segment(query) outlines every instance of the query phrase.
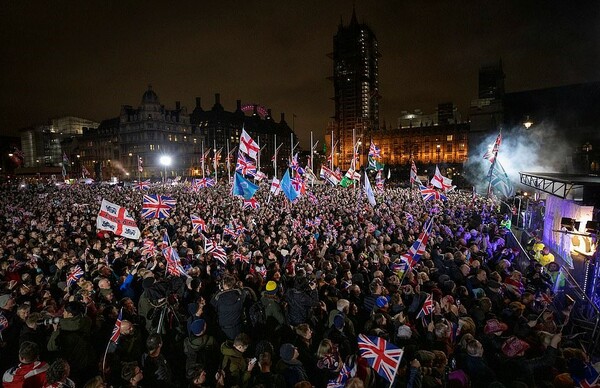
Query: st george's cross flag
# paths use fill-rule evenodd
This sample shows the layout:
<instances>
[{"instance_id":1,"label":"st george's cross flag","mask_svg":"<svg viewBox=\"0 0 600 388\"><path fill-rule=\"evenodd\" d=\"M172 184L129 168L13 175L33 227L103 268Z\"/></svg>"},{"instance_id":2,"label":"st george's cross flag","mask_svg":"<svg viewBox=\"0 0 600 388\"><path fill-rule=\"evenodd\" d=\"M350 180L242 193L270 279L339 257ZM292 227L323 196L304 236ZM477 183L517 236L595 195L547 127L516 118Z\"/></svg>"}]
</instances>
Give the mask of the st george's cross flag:
<instances>
[{"instance_id":1,"label":"st george's cross flag","mask_svg":"<svg viewBox=\"0 0 600 388\"><path fill-rule=\"evenodd\" d=\"M141 233L135 221L124 207L119 206L103 199L96 221L97 230L104 231L108 231L112 232L116 235L125 237L130 239L139 240Z\"/></svg>"},{"instance_id":2,"label":"st george's cross flag","mask_svg":"<svg viewBox=\"0 0 600 388\"><path fill-rule=\"evenodd\" d=\"M360 356L367 361L370 366L381 376L392 384L394 380L403 355L403 349L398 348L393 344L380 337L372 336L367 336L363 334L359 334L357 343L358 345Z\"/></svg>"},{"instance_id":3,"label":"st george's cross flag","mask_svg":"<svg viewBox=\"0 0 600 388\"><path fill-rule=\"evenodd\" d=\"M279 195L281 191L280 182L276 177L273 177L270 188L270 192L275 196L277 196Z\"/></svg>"},{"instance_id":4,"label":"st george's cross flag","mask_svg":"<svg viewBox=\"0 0 600 388\"><path fill-rule=\"evenodd\" d=\"M441 189L446 192L452 189L452 180L442 175L437 165L436 164L436 168L435 173L430 183L435 187Z\"/></svg>"},{"instance_id":5,"label":"st george's cross flag","mask_svg":"<svg viewBox=\"0 0 600 388\"><path fill-rule=\"evenodd\" d=\"M169 217L170 211L175 205L176 201L170 197L153 194L154 195L144 195L141 216L146 219L153 218L157 218L161 219Z\"/></svg>"},{"instance_id":6,"label":"st george's cross flag","mask_svg":"<svg viewBox=\"0 0 600 388\"><path fill-rule=\"evenodd\" d=\"M243 152L252 158L256 160L258 153L260 149L258 145L243 128L240 138L239 146L239 150Z\"/></svg>"}]
</instances>

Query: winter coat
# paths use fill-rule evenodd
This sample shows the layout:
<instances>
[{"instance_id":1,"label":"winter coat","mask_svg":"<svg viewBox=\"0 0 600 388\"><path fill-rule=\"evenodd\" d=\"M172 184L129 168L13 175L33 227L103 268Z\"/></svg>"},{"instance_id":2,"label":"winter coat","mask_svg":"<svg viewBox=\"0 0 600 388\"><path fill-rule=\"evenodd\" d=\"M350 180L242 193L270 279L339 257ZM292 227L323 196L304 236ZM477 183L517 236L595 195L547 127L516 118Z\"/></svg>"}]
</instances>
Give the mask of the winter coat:
<instances>
[{"instance_id":1,"label":"winter coat","mask_svg":"<svg viewBox=\"0 0 600 388\"><path fill-rule=\"evenodd\" d=\"M215 357L216 343L213 337L205 334L201 336L189 335L184 341L183 346L186 357L186 371L190 373L195 366L199 366L210 372L216 371L217 363L217 358Z\"/></svg>"},{"instance_id":2,"label":"winter coat","mask_svg":"<svg viewBox=\"0 0 600 388\"><path fill-rule=\"evenodd\" d=\"M95 352L90 341L91 335L91 327L92 323L90 318L86 316L79 316L70 318L60 319L59 328L53 332L47 346L48 350L52 352L58 352L61 357L68 361L74 376L79 372L83 372L87 373L90 369L96 367Z\"/></svg>"},{"instance_id":3,"label":"winter coat","mask_svg":"<svg viewBox=\"0 0 600 388\"><path fill-rule=\"evenodd\" d=\"M285 293L285 298L288 304L287 314L288 322L292 326L296 326L302 323L307 323L310 319L310 312L312 308L319 305L318 290L311 290L307 292L292 288Z\"/></svg>"},{"instance_id":4,"label":"winter coat","mask_svg":"<svg viewBox=\"0 0 600 388\"><path fill-rule=\"evenodd\" d=\"M223 356L221 367L225 372L225 386L230 387L243 386L250 380L250 374L247 370L248 364L240 351L233 347L233 341L226 341L221 346L221 353Z\"/></svg>"},{"instance_id":5,"label":"winter coat","mask_svg":"<svg viewBox=\"0 0 600 388\"><path fill-rule=\"evenodd\" d=\"M229 289L231 290L222 291L212 297L211 304L217 312L218 323L220 328L224 332L228 339L233 340L241 331L244 318L244 305L247 295L247 294L244 290L236 289Z\"/></svg>"}]
</instances>

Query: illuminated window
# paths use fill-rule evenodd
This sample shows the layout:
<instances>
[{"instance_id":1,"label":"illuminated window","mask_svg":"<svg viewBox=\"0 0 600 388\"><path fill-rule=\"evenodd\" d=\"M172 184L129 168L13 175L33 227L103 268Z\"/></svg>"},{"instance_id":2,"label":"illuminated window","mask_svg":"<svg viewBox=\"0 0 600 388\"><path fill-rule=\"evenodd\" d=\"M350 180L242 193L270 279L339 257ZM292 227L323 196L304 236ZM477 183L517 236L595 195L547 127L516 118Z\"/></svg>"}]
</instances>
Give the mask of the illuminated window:
<instances>
[{"instance_id":1,"label":"illuminated window","mask_svg":"<svg viewBox=\"0 0 600 388\"><path fill-rule=\"evenodd\" d=\"M155 150L155 146L152 144L149 145L150 151L154 151Z\"/></svg>"},{"instance_id":2,"label":"illuminated window","mask_svg":"<svg viewBox=\"0 0 600 388\"><path fill-rule=\"evenodd\" d=\"M460 143L459 146L459 150L463 150L465 149L465 145L464 143Z\"/></svg>"},{"instance_id":3,"label":"illuminated window","mask_svg":"<svg viewBox=\"0 0 600 388\"><path fill-rule=\"evenodd\" d=\"M447 141L452 141L453 139L453 135L447 135Z\"/></svg>"}]
</instances>

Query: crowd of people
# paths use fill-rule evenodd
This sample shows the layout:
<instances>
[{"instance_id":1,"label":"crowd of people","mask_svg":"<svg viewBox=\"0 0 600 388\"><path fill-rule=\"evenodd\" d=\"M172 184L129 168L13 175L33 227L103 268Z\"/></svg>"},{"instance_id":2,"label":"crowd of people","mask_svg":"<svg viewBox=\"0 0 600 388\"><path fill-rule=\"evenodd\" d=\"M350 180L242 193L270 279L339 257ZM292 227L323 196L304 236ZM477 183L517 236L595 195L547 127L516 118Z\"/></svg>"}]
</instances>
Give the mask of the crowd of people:
<instances>
[{"instance_id":1,"label":"crowd of people","mask_svg":"<svg viewBox=\"0 0 600 388\"><path fill-rule=\"evenodd\" d=\"M4 387L383 387L391 384L359 356L358 334L381 338L405 351L393 381L396 387L575 387L590 374L590 358L576 342L562 338L563 327L569 324L568 308L551 301L560 265L534 261L522 269L522 253L506 246L508 230L493 200L457 192L448 193L448 201L423 201L417 189L392 187L376 192L377 205L372 207L358 189L316 185L292 204L283 195L273 196L265 185L256 194L260 209L242 209L240 198L231 196L228 184L193 192L187 183L174 186L153 185L146 192L133 187L90 185L2 185L0 200L0 366ZM95 228L101 199L126 207L143 234L139 240L129 240ZM177 201L168 218L141 219L143 193L166 194ZM421 259L411 269L402 260L432 217L434 226ZM160 247L166 233L186 273L177 275L169 273ZM214 241L226 250L226 264L205 251L205 241ZM207 231L195 231L189 218L193 214L206 221ZM433 301L431 314L421 314L428 297Z\"/></svg>"}]
</instances>

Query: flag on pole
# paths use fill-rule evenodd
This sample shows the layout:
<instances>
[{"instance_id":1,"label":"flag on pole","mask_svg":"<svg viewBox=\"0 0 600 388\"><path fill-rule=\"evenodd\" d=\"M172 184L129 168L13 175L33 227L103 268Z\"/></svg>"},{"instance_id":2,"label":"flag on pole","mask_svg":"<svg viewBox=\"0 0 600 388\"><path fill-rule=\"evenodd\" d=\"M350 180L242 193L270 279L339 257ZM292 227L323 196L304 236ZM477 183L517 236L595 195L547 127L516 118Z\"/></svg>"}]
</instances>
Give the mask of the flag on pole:
<instances>
[{"instance_id":1,"label":"flag on pole","mask_svg":"<svg viewBox=\"0 0 600 388\"><path fill-rule=\"evenodd\" d=\"M371 142L369 151L368 156L373 158L377 159L381 158L381 149L374 144L376 143Z\"/></svg>"},{"instance_id":2,"label":"flag on pole","mask_svg":"<svg viewBox=\"0 0 600 388\"><path fill-rule=\"evenodd\" d=\"M244 210L249 209L257 209L261 206L255 198L251 198L247 200L245 198L243 201L242 207Z\"/></svg>"},{"instance_id":3,"label":"flag on pole","mask_svg":"<svg viewBox=\"0 0 600 388\"><path fill-rule=\"evenodd\" d=\"M299 194L294 188L292 185L291 179L289 174L289 170L286 169L286 171L281 181L281 190L288 199L290 202L295 200L299 195Z\"/></svg>"},{"instance_id":4,"label":"flag on pole","mask_svg":"<svg viewBox=\"0 0 600 388\"><path fill-rule=\"evenodd\" d=\"M511 182L507 174L501 164L499 160L496 159L495 163L493 163L488 174L491 184L491 188L500 194L506 197L510 197L514 195L514 187Z\"/></svg>"},{"instance_id":5,"label":"flag on pole","mask_svg":"<svg viewBox=\"0 0 600 388\"><path fill-rule=\"evenodd\" d=\"M107 201L103 198L99 213L98 212L96 224L98 230L108 231L112 232L116 235L136 240L140 237L141 233L134 219L125 208Z\"/></svg>"},{"instance_id":6,"label":"flag on pole","mask_svg":"<svg viewBox=\"0 0 600 388\"><path fill-rule=\"evenodd\" d=\"M257 168L255 163L250 157L246 157L243 153L239 152L236 167L236 171L239 171L242 175L247 176L245 175L255 176L257 172Z\"/></svg>"},{"instance_id":7,"label":"flag on pole","mask_svg":"<svg viewBox=\"0 0 600 388\"><path fill-rule=\"evenodd\" d=\"M235 196L241 196L245 199L249 199L253 197L256 191L258 190L259 186L258 186L247 179L239 173L235 171L232 188L232 194Z\"/></svg>"},{"instance_id":8,"label":"flag on pole","mask_svg":"<svg viewBox=\"0 0 600 388\"><path fill-rule=\"evenodd\" d=\"M403 261L407 262L411 270L420 260L425 251L426 246L432 230L433 222L433 218L430 218L425 225L424 229L417 239L413 244L407 253L402 255L401 258Z\"/></svg>"},{"instance_id":9,"label":"flag on pole","mask_svg":"<svg viewBox=\"0 0 600 388\"><path fill-rule=\"evenodd\" d=\"M168 274L175 276L188 276L186 272L183 268L181 264L180 258L177 252L173 247L169 245L165 248L163 248L162 252L167 264L166 270Z\"/></svg>"},{"instance_id":10,"label":"flag on pole","mask_svg":"<svg viewBox=\"0 0 600 388\"><path fill-rule=\"evenodd\" d=\"M360 356L367 361L370 366L381 376L391 383L394 381L404 351L393 344L380 337L371 336L367 336L363 334L359 334L357 342Z\"/></svg>"},{"instance_id":11,"label":"flag on pole","mask_svg":"<svg viewBox=\"0 0 600 388\"><path fill-rule=\"evenodd\" d=\"M121 332L122 314L122 307L119 311L119 314L116 321L111 335L110 342L117 344L119 340Z\"/></svg>"},{"instance_id":12,"label":"flag on pole","mask_svg":"<svg viewBox=\"0 0 600 388\"><path fill-rule=\"evenodd\" d=\"M435 187L439 188L446 192L447 191L452 188L452 180L446 177L442 176L442 175L437 165L436 166L436 170L434 175L432 179L431 180L431 184Z\"/></svg>"},{"instance_id":13,"label":"flag on pole","mask_svg":"<svg viewBox=\"0 0 600 388\"><path fill-rule=\"evenodd\" d=\"M139 181L137 184L138 189L140 190L144 190L149 189L150 185L150 180L146 180L144 181Z\"/></svg>"},{"instance_id":14,"label":"flag on pole","mask_svg":"<svg viewBox=\"0 0 600 388\"><path fill-rule=\"evenodd\" d=\"M142 217L146 219L153 218L157 218L161 219L169 217L171 209L176 205L176 201L170 197L153 194L154 195L143 195L143 204L141 214Z\"/></svg>"},{"instance_id":15,"label":"flag on pole","mask_svg":"<svg viewBox=\"0 0 600 388\"><path fill-rule=\"evenodd\" d=\"M75 265L71 270L67 276L66 280L67 286L67 287L71 287L73 284L77 283L78 280L84 276L84 272L79 265Z\"/></svg>"},{"instance_id":16,"label":"flag on pole","mask_svg":"<svg viewBox=\"0 0 600 388\"><path fill-rule=\"evenodd\" d=\"M369 202L374 208L376 206L376 202L373 190L370 183L368 176L368 175L365 171L364 190L365 192Z\"/></svg>"},{"instance_id":17,"label":"flag on pole","mask_svg":"<svg viewBox=\"0 0 600 388\"><path fill-rule=\"evenodd\" d=\"M329 168L323 165L321 167L320 173L320 177L330 183L331 185L336 186L341 183L339 182L342 180L338 178L334 171L333 171Z\"/></svg>"},{"instance_id":18,"label":"flag on pole","mask_svg":"<svg viewBox=\"0 0 600 388\"><path fill-rule=\"evenodd\" d=\"M370 156L368 156L368 163L367 170L373 170L377 171L385 169L384 168L384 164L377 162L379 161L375 158Z\"/></svg>"},{"instance_id":19,"label":"flag on pole","mask_svg":"<svg viewBox=\"0 0 600 388\"><path fill-rule=\"evenodd\" d=\"M488 149L484 155L483 154L483 158L493 163L496 159L502 140L502 135L500 131L494 143L488 147Z\"/></svg>"},{"instance_id":20,"label":"flag on pole","mask_svg":"<svg viewBox=\"0 0 600 388\"><path fill-rule=\"evenodd\" d=\"M270 192L275 196L279 195L280 191L281 193L280 181L275 177L273 177L270 188Z\"/></svg>"},{"instance_id":21,"label":"flag on pole","mask_svg":"<svg viewBox=\"0 0 600 388\"><path fill-rule=\"evenodd\" d=\"M239 149L246 154L252 158L256 160L258 153L260 149L258 145L243 128L240 138Z\"/></svg>"},{"instance_id":22,"label":"flag on pole","mask_svg":"<svg viewBox=\"0 0 600 388\"><path fill-rule=\"evenodd\" d=\"M193 230L199 234L201 234L201 232L207 232L207 227L206 223L202 218L192 214L190 216L192 224Z\"/></svg>"},{"instance_id":23,"label":"flag on pole","mask_svg":"<svg viewBox=\"0 0 600 388\"><path fill-rule=\"evenodd\" d=\"M149 239L145 239L143 243L143 246L141 252L145 257L154 257L156 253L156 246L153 240Z\"/></svg>"},{"instance_id":24,"label":"flag on pole","mask_svg":"<svg viewBox=\"0 0 600 388\"><path fill-rule=\"evenodd\" d=\"M447 197L432 187L426 187L420 184L419 189L421 194L424 201L433 200L441 200L446 201Z\"/></svg>"},{"instance_id":25,"label":"flag on pole","mask_svg":"<svg viewBox=\"0 0 600 388\"><path fill-rule=\"evenodd\" d=\"M420 185L421 183L418 177L417 167L416 166L413 159L412 161L411 159L410 181L411 185L415 183L416 181Z\"/></svg>"}]
</instances>

